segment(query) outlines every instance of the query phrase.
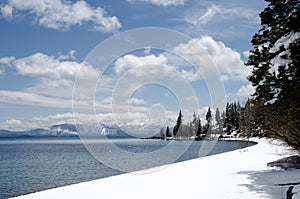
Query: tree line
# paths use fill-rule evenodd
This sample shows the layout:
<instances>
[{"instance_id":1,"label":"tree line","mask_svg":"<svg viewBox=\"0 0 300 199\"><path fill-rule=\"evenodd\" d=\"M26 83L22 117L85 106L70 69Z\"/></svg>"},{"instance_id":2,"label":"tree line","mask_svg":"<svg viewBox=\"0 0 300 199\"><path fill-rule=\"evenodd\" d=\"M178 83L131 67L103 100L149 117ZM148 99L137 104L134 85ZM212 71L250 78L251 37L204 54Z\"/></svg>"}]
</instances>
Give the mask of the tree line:
<instances>
[{"instance_id":1,"label":"tree line","mask_svg":"<svg viewBox=\"0 0 300 199\"><path fill-rule=\"evenodd\" d=\"M183 115L181 109L179 112L175 126L171 129L168 125L166 128L162 128L160 132L160 139L191 139L200 140L205 139L218 138L235 133L239 132L240 116L240 112L242 108L239 103L233 102L235 103L227 103L225 111L221 111L217 107L214 114L209 106L206 113L204 122L201 120L199 115L194 112L193 114L192 121L184 123Z\"/></svg>"}]
</instances>

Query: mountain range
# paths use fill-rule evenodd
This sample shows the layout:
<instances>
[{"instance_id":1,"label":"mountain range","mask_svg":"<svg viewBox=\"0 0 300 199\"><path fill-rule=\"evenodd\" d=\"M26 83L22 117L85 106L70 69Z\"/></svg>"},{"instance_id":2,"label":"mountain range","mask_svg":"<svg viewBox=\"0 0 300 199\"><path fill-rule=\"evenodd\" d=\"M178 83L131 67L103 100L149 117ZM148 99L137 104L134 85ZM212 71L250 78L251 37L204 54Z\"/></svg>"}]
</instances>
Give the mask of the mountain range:
<instances>
[{"instance_id":1,"label":"mountain range","mask_svg":"<svg viewBox=\"0 0 300 199\"><path fill-rule=\"evenodd\" d=\"M32 137L79 137L79 134L75 125L71 124L57 124L59 125L54 125L48 128L39 128L23 131L12 131L8 130L0 129L0 138L11 138ZM88 132L90 133L85 134L85 136L105 136L113 138L124 138L131 137L119 128L116 126L110 126L102 124L97 124L92 127L93 131ZM81 128L80 125L77 127Z\"/></svg>"}]
</instances>

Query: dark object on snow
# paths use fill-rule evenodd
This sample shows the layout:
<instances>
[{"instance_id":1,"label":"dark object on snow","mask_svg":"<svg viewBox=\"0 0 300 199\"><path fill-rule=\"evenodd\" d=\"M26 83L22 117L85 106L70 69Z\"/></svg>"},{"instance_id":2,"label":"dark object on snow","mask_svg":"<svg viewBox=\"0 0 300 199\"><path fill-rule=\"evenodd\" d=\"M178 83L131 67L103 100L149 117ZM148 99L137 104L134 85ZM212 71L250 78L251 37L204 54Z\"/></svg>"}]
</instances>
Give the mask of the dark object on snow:
<instances>
[{"instance_id":1,"label":"dark object on snow","mask_svg":"<svg viewBox=\"0 0 300 199\"><path fill-rule=\"evenodd\" d=\"M300 169L300 156L296 155L295 156L291 156L286 158L283 158L273 162L268 163L267 166L273 167L276 166L274 167L279 167L285 169L292 168L296 169Z\"/></svg>"},{"instance_id":2,"label":"dark object on snow","mask_svg":"<svg viewBox=\"0 0 300 199\"><path fill-rule=\"evenodd\" d=\"M295 186L290 186L287 191L286 194L286 199L292 199L294 194L296 194L292 192L294 187Z\"/></svg>"}]
</instances>

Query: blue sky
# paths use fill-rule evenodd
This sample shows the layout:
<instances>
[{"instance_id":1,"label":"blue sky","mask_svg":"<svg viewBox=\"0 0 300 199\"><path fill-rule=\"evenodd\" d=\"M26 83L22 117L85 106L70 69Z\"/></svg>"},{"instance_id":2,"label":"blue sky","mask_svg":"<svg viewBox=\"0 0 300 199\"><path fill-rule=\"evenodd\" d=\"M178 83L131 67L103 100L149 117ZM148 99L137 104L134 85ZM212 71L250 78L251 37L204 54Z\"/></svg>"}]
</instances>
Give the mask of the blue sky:
<instances>
[{"instance_id":1,"label":"blue sky","mask_svg":"<svg viewBox=\"0 0 300 199\"><path fill-rule=\"evenodd\" d=\"M18 130L49 126L53 124L73 122L72 97L73 87L76 75L88 55L98 44L116 34L136 28L151 27L159 27L171 29L188 35L192 40L179 46L172 46L173 51L197 63L199 59L192 56L194 52L202 54L199 47L204 47L221 74L221 78L225 88L226 97L228 101L238 100L242 102L250 95L253 90L245 78L249 72L243 65L246 59L247 51L251 49L250 41L252 36L260 27L258 14L267 6L263 0L248 1L244 0L211 0L207 1L191 0L122 0L118 1L108 0L67 1L63 0L42 0L38 1L22 0L0 0L0 25L1 29L0 42L0 129ZM122 117L122 108L118 109L121 115L115 116L111 109L111 103L117 107L119 102L113 102L113 97L101 89L101 84L95 94L98 104L95 111L99 122L108 123L116 123L126 126L144 126L146 122L164 124L174 121L180 107L175 95L169 89L151 85L141 88L136 87L127 100L130 122ZM115 82L124 75L118 71L129 72L132 68L145 64L157 64L163 66L160 70L173 68L189 79L189 83L196 92L199 109L194 111L202 116L210 104L209 91L202 79L192 74L193 71L183 70L184 63L174 57L169 53L151 49L150 52L138 51L134 53L130 52L112 63L111 68L112 73L108 73L103 81L108 80L103 86L111 86L111 82ZM84 73L83 81L96 78L99 71L94 65L88 65L80 71ZM142 73L132 73L130 77L135 80L135 76ZM79 115L88 118L83 110ZM186 121L191 110L186 110ZM205 66L200 73L206 74ZM150 71L155 73L155 65ZM121 89L126 90L126 85Z\"/></svg>"}]
</instances>

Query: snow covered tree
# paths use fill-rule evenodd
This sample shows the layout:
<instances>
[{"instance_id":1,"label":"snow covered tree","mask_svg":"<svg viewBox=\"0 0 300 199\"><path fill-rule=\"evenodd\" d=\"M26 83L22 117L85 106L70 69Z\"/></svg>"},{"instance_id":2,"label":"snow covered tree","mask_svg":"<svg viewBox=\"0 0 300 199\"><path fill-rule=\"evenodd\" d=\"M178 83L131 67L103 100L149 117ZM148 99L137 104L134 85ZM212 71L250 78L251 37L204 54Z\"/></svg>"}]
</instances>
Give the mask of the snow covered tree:
<instances>
[{"instance_id":1,"label":"snow covered tree","mask_svg":"<svg viewBox=\"0 0 300 199\"><path fill-rule=\"evenodd\" d=\"M225 111L222 111L220 122L219 128L219 132L222 133L223 132L223 128L225 124L225 121L226 115Z\"/></svg>"},{"instance_id":2,"label":"snow covered tree","mask_svg":"<svg viewBox=\"0 0 300 199\"><path fill-rule=\"evenodd\" d=\"M176 136L179 129L181 125L183 120L183 116L182 115L181 110L180 110L177 120L176 124L173 129L173 135Z\"/></svg>"},{"instance_id":3,"label":"snow covered tree","mask_svg":"<svg viewBox=\"0 0 300 199\"><path fill-rule=\"evenodd\" d=\"M197 125L197 123L198 119L197 121L197 116L195 112L193 114L193 119L191 124L192 124L191 128L192 126L192 133L195 134L196 134L197 128L198 123Z\"/></svg>"},{"instance_id":4,"label":"snow covered tree","mask_svg":"<svg viewBox=\"0 0 300 199\"><path fill-rule=\"evenodd\" d=\"M212 119L212 115L210 107L209 107L207 112L206 115L206 119L207 123L203 126L202 134L206 136L208 133L211 133L211 127Z\"/></svg>"},{"instance_id":5,"label":"snow covered tree","mask_svg":"<svg viewBox=\"0 0 300 199\"><path fill-rule=\"evenodd\" d=\"M252 106L251 109L258 112L252 114L253 119L260 123L258 130L263 131L266 136L280 138L296 148L300 149L300 58L300 4L299 0L265 0L269 4L260 15L262 28L254 35L251 41L254 49L250 51L250 55L246 64L254 69L248 79L256 89L251 102Z\"/></svg>"}]
</instances>

